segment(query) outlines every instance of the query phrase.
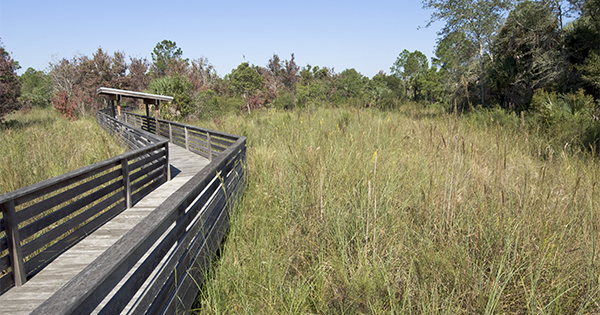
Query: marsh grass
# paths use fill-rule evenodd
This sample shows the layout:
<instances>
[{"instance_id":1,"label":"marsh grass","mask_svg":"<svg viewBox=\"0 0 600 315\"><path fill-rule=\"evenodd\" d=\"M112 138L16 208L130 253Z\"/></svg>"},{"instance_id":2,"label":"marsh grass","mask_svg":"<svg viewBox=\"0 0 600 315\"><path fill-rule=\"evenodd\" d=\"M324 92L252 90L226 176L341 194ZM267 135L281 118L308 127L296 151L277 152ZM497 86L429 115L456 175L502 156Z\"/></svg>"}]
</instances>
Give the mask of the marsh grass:
<instances>
[{"instance_id":1,"label":"marsh grass","mask_svg":"<svg viewBox=\"0 0 600 315\"><path fill-rule=\"evenodd\" d=\"M219 130L248 136L248 184L242 204L232 213L230 230L219 260L215 263L195 305L197 314L232 313L375 313L471 314L476 313L596 313L600 311L599 221L600 217L598 182L600 172L598 159L572 145L558 149L530 128L523 128L520 117L490 112L457 117L440 109L408 104L395 113L368 109L330 109L283 111L256 111L250 116L232 115L219 121ZM214 128L214 121L202 122L203 127Z\"/></svg>"},{"instance_id":2,"label":"marsh grass","mask_svg":"<svg viewBox=\"0 0 600 315\"><path fill-rule=\"evenodd\" d=\"M45 109L33 109L27 112L18 112L7 117L5 124L0 125L0 194L28 186L36 183L123 153L125 149L120 147L114 139L97 125L93 118L70 122L51 110ZM90 207L102 201L102 199L90 204L86 207L78 210L53 223L22 241L22 245L29 243L64 222L78 215ZM19 224L20 228L46 216L80 198L68 199L61 204ZM17 211L67 190L82 183L78 182L50 194L42 196L17 207ZM46 248L61 240L75 230L75 228L58 237L26 257L25 261L29 260ZM79 225L83 225L103 213L98 213ZM8 255L7 249L0 253L0 257ZM95 176L100 176L111 171L109 170ZM4 232L0 232L0 237L4 236ZM103 184L111 184L115 180Z\"/></svg>"},{"instance_id":3,"label":"marsh grass","mask_svg":"<svg viewBox=\"0 0 600 315\"><path fill-rule=\"evenodd\" d=\"M124 151L109 134L105 132L98 126L93 117L71 122L65 119L53 110L35 108L26 113L18 112L7 117L5 125L0 124L0 194L9 192L62 174L117 155Z\"/></svg>"}]
</instances>

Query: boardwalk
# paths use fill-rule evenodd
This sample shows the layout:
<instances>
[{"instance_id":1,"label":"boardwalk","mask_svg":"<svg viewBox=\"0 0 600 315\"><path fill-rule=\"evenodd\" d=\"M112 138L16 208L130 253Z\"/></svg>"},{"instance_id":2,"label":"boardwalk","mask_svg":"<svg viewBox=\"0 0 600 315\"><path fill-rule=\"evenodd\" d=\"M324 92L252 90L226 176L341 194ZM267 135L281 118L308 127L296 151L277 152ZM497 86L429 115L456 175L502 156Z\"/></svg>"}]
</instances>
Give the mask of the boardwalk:
<instances>
[{"instance_id":1,"label":"boardwalk","mask_svg":"<svg viewBox=\"0 0 600 315\"><path fill-rule=\"evenodd\" d=\"M56 292L60 288L124 235L151 212L167 198L201 170L209 164L209 160L175 145L169 144L170 159L172 180L164 184L148 195L131 208L126 210L64 253L21 287L14 287L0 297L0 314L28 314Z\"/></svg>"}]
</instances>

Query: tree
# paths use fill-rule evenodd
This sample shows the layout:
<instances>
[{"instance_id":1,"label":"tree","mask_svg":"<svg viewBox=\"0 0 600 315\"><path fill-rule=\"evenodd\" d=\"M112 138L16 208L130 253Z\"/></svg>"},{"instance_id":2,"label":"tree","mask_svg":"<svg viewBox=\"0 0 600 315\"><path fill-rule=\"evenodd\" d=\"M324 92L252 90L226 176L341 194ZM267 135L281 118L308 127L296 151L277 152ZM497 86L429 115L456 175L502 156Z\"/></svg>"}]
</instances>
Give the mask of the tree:
<instances>
[{"instance_id":1,"label":"tree","mask_svg":"<svg viewBox=\"0 0 600 315\"><path fill-rule=\"evenodd\" d=\"M1 44L0 47L0 124L4 116L20 108L21 104L18 100L21 93L21 88L19 79L16 73L16 71L19 67L17 62L12 59L10 55Z\"/></svg>"},{"instance_id":2,"label":"tree","mask_svg":"<svg viewBox=\"0 0 600 315\"><path fill-rule=\"evenodd\" d=\"M42 71L38 71L30 67L20 76L21 84L21 96L19 100L24 104L22 105L31 106L44 107L48 105L50 101L52 86L49 77Z\"/></svg>"},{"instance_id":3,"label":"tree","mask_svg":"<svg viewBox=\"0 0 600 315\"><path fill-rule=\"evenodd\" d=\"M353 68L351 69L347 69L341 72L338 78L337 90L339 97L340 95L343 99L354 98L362 98L366 90L369 79L358 72Z\"/></svg>"},{"instance_id":4,"label":"tree","mask_svg":"<svg viewBox=\"0 0 600 315\"><path fill-rule=\"evenodd\" d=\"M545 88L548 83L558 82L567 68L562 57L562 42L559 25L559 19L553 12L553 8L540 2L525 1L518 5L510 13L498 35L492 51L496 57L491 73L495 87L503 98L505 103L522 105L529 103L535 89Z\"/></svg>"},{"instance_id":5,"label":"tree","mask_svg":"<svg viewBox=\"0 0 600 315\"><path fill-rule=\"evenodd\" d=\"M583 72L583 80L592 86L596 91L600 91L600 56L593 51L591 51L586 61L582 66L578 67L579 70Z\"/></svg>"},{"instance_id":6,"label":"tree","mask_svg":"<svg viewBox=\"0 0 600 315\"><path fill-rule=\"evenodd\" d=\"M425 75L429 67L427 57L420 51L409 52L408 50L404 49L399 55L395 63L391 68L392 74L403 79L405 82L405 89L411 88L413 95L413 99L416 101L421 88L421 83L420 79Z\"/></svg>"},{"instance_id":7,"label":"tree","mask_svg":"<svg viewBox=\"0 0 600 315\"><path fill-rule=\"evenodd\" d=\"M128 68L128 72L127 76L129 81L129 88L134 91L142 91L147 89L149 82L149 78L147 73L149 66L148 62L146 58L142 58L130 57L130 63Z\"/></svg>"},{"instance_id":8,"label":"tree","mask_svg":"<svg viewBox=\"0 0 600 315\"><path fill-rule=\"evenodd\" d=\"M217 78L216 70L215 70L213 65L209 63L208 58L199 58L191 61L188 77L193 86L193 89L196 93L200 91L205 91L212 88Z\"/></svg>"},{"instance_id":9,"label":"tree","mask_svg":"<svg viewBox=\"0 0 600 315\"><path fill-rule=\"evenodd\" d=\"M152 69L156 76L161 77L167 75L167 71L173 62L180 61L187 61L187 59L182 59L183 52L182 49L177 47L176 42L171 41L166 39L158 43L157 43L151 54L152 59L153 63L153 69Z\"/></svg>"},{"instance_id":10,"label":"tree","mask_svg":"<svg viewBox=\"0 0 600 315\"><path fill-rule=\"evenodd\" d=\"M248 62L243 62L235 69L231 73L228 77L232 91L236 94L241 96L246 99L247 110L250 112L251 104L250 100L253 100L256 105L255 107L262 105L256 97L262 95L262 89L264 85L264 79L255 68L250 66Z\"/></svg>"},{"instance_id":11,"label":"tree","mask_svg":"<svg viewBox=\"0 0 600 315\"><path fill-rule=\"evenodd\" d=\"M290 60L285 60L284 63L285 65L282 70L282 81L284 85L288 91L293 91L297 82L299 81L299 66L296 65L295 61L295 57L292 52Z\"/></svg>"},{"instance_id":12,"label":"tree","mask_svg":"<svg viewBox=\"0 0 600 315\"><path fill-rule=\"evenodd\" d=\"M191 93L192 85L186 77L179 75L172 76L168 76L154 79L149 86L149 92L155 94L173 96L172 106L168 106L168 104L160 104L163 105L160 109L164 118L168 119L172 117L187 117L193 110Z\"/></svg>"},{"instance_id":13,"label":"tree","mask_svg":"<svg viewBox=\"0 0 600 315\"><path fill-rule=\"evenodd\" d=\"M438 43L435 53L436 57L432 59L432 64L440 68L439 83L445 94L454 95L454 102L460 97L467 98L464 82L474 82L478 76L477 65L473 61L477 54L477 47L460 32L453 32L443 37Z\"/></svg>"},{"instance_id":14,"label":"tree","mask_svg":"<svg viewBox=\"0 0 600 315\"><path fill-rule=\"evenodd\" d=\"M484 87L485 61L486 53L493 61L493 55L489 54L491 45L494 37L502 22L505 14L511 7L511 1L507 0L422 0L423 8L436 10L431 15L426 27L430 26L437 21L443 21L447 22L438 35L444 37L452 33L458 32L464 34L467 39L472 42L478 47L481 70L480 74L481 94L481 103L485 106L485 92Z\"/></svg>"}]
</instances>

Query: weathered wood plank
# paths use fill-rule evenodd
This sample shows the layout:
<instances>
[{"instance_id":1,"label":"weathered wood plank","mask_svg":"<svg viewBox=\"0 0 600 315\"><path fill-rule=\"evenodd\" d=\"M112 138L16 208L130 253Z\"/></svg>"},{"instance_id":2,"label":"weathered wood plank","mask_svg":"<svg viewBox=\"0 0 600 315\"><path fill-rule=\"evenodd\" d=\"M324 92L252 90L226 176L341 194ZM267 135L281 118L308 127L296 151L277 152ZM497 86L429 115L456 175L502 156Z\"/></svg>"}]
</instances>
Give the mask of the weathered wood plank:
<instances>
[{"instance_id":1,"label":"weathered wood plank","mask_svg":"<svg viewBox=\"0 0 600 315\"><path fill-rule=\"evenodd\" d=\"M168 247L167 243L173 243L175 238L180 240L177 241L183 249L191 247L183 245L187 243L176 237L185 232L185 228L193 218L197 209L203 207L194 204L197 195L208 185L214 185L214 191L219 195L223 194L220 181L215 181L216 170L220 170L225 178L226 195L233 193L231 190L236 191L243 179L239 177L240 164L232 160L234 156L237 160L239 157L243 164L246 158L240 155L241 150L239 148L245 147L245 138L236 136L236 142L215 158L209 166L195 175L179 189L170 195L157 209L144 219L132 230L107 251L101 257L105 264L97 265L100 268L92 269L89 264L76 278L71 279L71 285L79 283L83 285L92 285L95 289L91 291L89 290L84 290L80 287L70 295L63 295L64 299L60 299L61 294L64 294L67 287L62 288L48 300L42 303L36 311L51 310L70 310L76 312L84 311L85 312L90 311L103 300L105 295L112 291L119 292L119 288L112 290L112 288L121 282L126 284L125 288L120 290L123 292L140 286L147 278L139 275L147 276L150 271L156 268L147 267L153 265L156 267L156 263L144 263L139 261L141 257L147 255L147 249L143 248L147 246L153 247L156 242L150 241L157 239L152 237L153 233L158 233L162 225L167 229L176 217L183 216L178 219L179 223L172 235L173 239L163 240L165 248ZM207 216L213 228L221 229L221 215L228 212L222 209L229 206L229 197L222 196L217 199L213 199L216 207L221 209L220 211L212 210L200 216L202 222L202 217ZM126 296L114 298L108 298L107 300L119 301L112 309L109 302L106 312L123 309L129 302L125 301L134 295L133 291L132 293ZM186 169L188 164L192 164L190 160L183 159L183 163L187 166L176 167L182 172L177 175L175 179L165 185L175 184L179 181L177 177L183 178L189 176ZM184 290L181 286L184 301L183 305L185 310L186 305L192 302L196 293L193 289L189 290ZM114 254L113 258L126 258L124 259L110 259L110 255L118 244L126 244L131 250L127 251L118 251ZM149 180L147 186L138 191L139 193L160 181L166 181L166 176L162 175L157 182ZM155 248L154 254L150 256L152 261L159 261L162 259L159 253L166 249L160 249L157 252ZM215 237L214 248L209 246L213 253L206 258L209 263L221 239L217 242ZM178 159L177 154L170 153L170 162L176 164ZM111 274L100 275L99 269L112 270ZM140 272L132 271L133 266L143 266ZM191 210L187 212L176 209L182 209L191 205ZM162 217L157 214L152 218L153 214L160 212L159 209L163 209ZM110 224L121 231L120 225ZM88 273L84 274L86 270L94 270L93 274ZM91 234L94 235L105 228L102 228ZM72 299L78 294L77 303ZM140 239L142 235L147 236L146 240ZM163 170L159 167L154 170L158 172ZM206 227L203 225L199 225L200 230ZM83 277L83 282L78 282L81 277ZM3 296L0 296L0 305L2 301ZM200 140L192 139L192 143ZM186 241L190 236L194 234L190 234L186 237ZM187 155L193 153L184 151ZM99 257L92 265L100 260ZM159 129L163 129L162 122ZM153 226L155 230L147 228ZM197 239L198 235L191 239ZM121 255L124 252L127 257ZM181 262L181 258L175 260ZM88 236L83 242L90 238ZM43 269L39 276L45 271ZM146 171L150 168L143 168ZM189 264L186 261L183 265ZM48 301L53 300L54 304ZM139 236L135 238L135 233ZM184 285L189 285L189 283L184 283ZM223 216L224 219L229 216ZM128 286L127 283L133 283ZM136 205L131 209L135 209ZM195 228L194 224L191 228Z\"/></svg>"},{"instance_id":2,"label":"weathered wood plank","mask_svg":"<svg viewBox=\"0 0 600 315\"><path fill-rule=\"evenodd\" d=\"M53 240L61 236L70 230L74 228L102 210L107 206L117 201L122 198L121 190L119 189L122 184L117 182L105 188L106 192L101 190L98 195L102 195L107 192L113 193L112 195L106 199L74 217L47 232L23 246L23 252L25 256L27 256L45 246ZM63 210L71 207L74 209L80 209L76 206L72 206L76 203L74 203L62 209ZM115 186L118 190L115 190Z\"/></svg>"},{"instance_id":3,"label":"weathered wood plank","mask_svg":"<svg viewBox=\"0 0 600 315\"><path fill-rule=\"evenodd\" d=\"M159 168L165 167L166 165L166 158L165 156L161 156L158 160L153 160L152 162L148 163L145 165L141 165L138 170L137 170L130 175L130 180L132 183L132 185L140 178Z\"/></svg>"},{"instance_id":4,"label":"weathered wood plank","mask_svg":"<svg viewBox=\"0 0 600 315\"><path fill-rule=\"evenodd\" d=\"M160 176L153 182L147 186L138 191L132 195L132 199L134 203L136 203L148 194L161 185L167 181L165 176Z\"/></svg>"},{"instance_id":5,"label":"weathered wood plank","mask_svg":"<svg viewBox=\"0 0 600 315\"><path fill-rule=\"evenodd\" d=\"M102 198L112 194L116 191L122 188L123 184L122 180L115 181L107 186L93 192L75 201L27 225L20 229L21 238L26 239L58 221L63 219L80 209L82 209L94 202ZM74 228L77 226L69 226L68 229ZM90 212L91 208L84 212ZM92 208L96 210L98 208Z\"/></svg>"},{"instance_id":6,"label":"weathered wood plank","mask_svg":"<svg viewBox=\"0 0 600 315\"><path fill-rule=\"evenodd\" d=\"M23 222L48 210L93 189L98 187L121 176L121 170L117 169L99 177L86 182L54 196L44 200L29 207L23 209L17 213L17 219L19 223Z\"/></svg>"},{"instance_id":7,"label":"weathered wood plank","mask_svg":"<svg viewBox=\"0 0 600 315\"><path fill-rule=\"evenodd\" d=\"M208 161L178 147L174 147L170 150L172 157L171 162L174 163L175 167L179 168L183 171L177 175L172 181L165 184L147 196L152 200L154 195L161 195L160 191L164 185L164 187L171 186L178 183L178 177L189 178L190 174L196 174L198 170L208 163ZM103 235L100 240L105 240L107 236L112 236L114 231L115 231L113 222L125 214L130 213L130 211L137 209L138 205L136 204L132 209L126 210L101 228L95 231L92 235L87 237L81 242L76 245L72 249L78 248L82 245L88 243L92 240L94 235ZM35 284L31 282L40 277L43 278L43 277L47 270L53 269L51 264L35 276L28 284ZM65 257L70 259L63 259L63 261L69 262L73 261L69 255L70 250L60 256L59 259ZM118 226L133 221L130 219L124 219ZM0 305L4 305L4 296L0 296ZM39 306L43 301L35 302L33 307ZM183 153L186 157L179 157L179 153ZM191 173L187 165L193 166ZM119 233L124 233L128 230L122 230L122 228ZM108 233L106 228L110 228L112 232ZM194 162L189 159L194 156L195 162ZM175 189L180 186L174 186L169 189ZM28 314L33 308L29 308ZM59 289L60 285L53 290ZM157 206L161 203L157 201ZM183 163L183 166L177 163ZM167 196L171 196L170 192ZM6 293L9 294L12 290ZM143 203L139 203L140 206ZM138 223L138 220L134 221ZM149 210L145 211L150 212ZM111 242L117 241L115 240Z\"/></svg>"},{"instance_id":8,"label":"weathered wood plank","mask_svg":"<svg viewBox=\"0 0 600 315\"><path fill-rule=\"evenodd\" d=\"M6 236L4 236L0 238L0 252L2 252L7 249L8 249L8 244ZM0 270L2 270L1 268Z\"/></svg>"},{"instance_id":9,"label":"weathered wood plank","mask_svg":"<svg viewBox=\"0 0 600 315\"><path fill-rule=\"evenodd\" d=\"M126 209L124 201L116 204L102 214L70 234L65 238L48 248L25 263L25 268L27 271L28 276L35 275L40 270L50 263L59 255L74 245L79 241L94 231L120 212ZM106 201L107 205L110 201Z\"/></svg>"},{"instance_id":10,"label":"weathered wood plank","mask_svg":"<svg viewBox=\"0 0 600 315\"><path fill-rule=\"evenodd\" d=\"M202 132L210 132L212 136L213 135L223 138L227 139L231 139L233 143L242 137L235 135L227 133L221 131L217 131L204 128L195 126L191 126L175 122L166 121L166 120L159 119L159 122L164 123L171 123L174 127L176 126L182 128L182 129L187 126L188 127L195 130ZM132 113L127 113L127 115L136 116L143 118L144 116Z\"/></svg>"},{"instance_id":11,"label":"weathered wood plank","mask_svg":"<svg viewBox=\"0 0 600 315\"><path fill-rule=\"evenodd\" d=\"M148 183L157 179L161 176L164 176L164 173L162 171L162 167L167 163L163 161L162 165L158 164L156 165L152 165L152 166L148 168L148 173L142 175L146 175L146 176L136 181L131 184L132 190L134 192L148 184Z\"/></svg>"},{"instance_id":12,"label":"weathered wood plank","mask_svg":"<svg viewBox=\"0 0 600 315\"><path fill-rule=\"evenodd\" d=\"M5 221L6 235L8 243L8 249L13 275L14 284L19 287L26 282L25 271L23 261L24 257L21 245L21 237L18 228L18 223L16 219L15 208L15 202L11 200L4 203L0 204L0 210L2 213Z\"/></svg>"},{"instance_id":13,"label":"weathered wood plank","mask_svg":"<svg viewBox=\"0 0 600 315\"><path fill-rule=\"evenodd\" d=\"M169 302L166 307L165 314L172 314L178 312L184 312L189 310L194 299L198 292L199 288L195 287L198 280L204 278L202 273L205 273L216 250L224 235L224 231L223 226L228 226L229 218L227 211L220 211L219 215L215 224L211 227L201 248L194 261L194 267L190 266L186 269L187 271L182 277L177 288L173 293Z\"/></svg>"},{"instance_id":14,"label":"weathered wood plank","mask_svg":"<svg viewBox=\"0 0 600 315\"><path fill-rule=\"evenodd\" d=\"M13 274L12 271L5 274L1 275L0 276L0 294L4 293L5 291L14 286ZM4 308L4 305L1 307Z\"/></svg>"}]
</instances>

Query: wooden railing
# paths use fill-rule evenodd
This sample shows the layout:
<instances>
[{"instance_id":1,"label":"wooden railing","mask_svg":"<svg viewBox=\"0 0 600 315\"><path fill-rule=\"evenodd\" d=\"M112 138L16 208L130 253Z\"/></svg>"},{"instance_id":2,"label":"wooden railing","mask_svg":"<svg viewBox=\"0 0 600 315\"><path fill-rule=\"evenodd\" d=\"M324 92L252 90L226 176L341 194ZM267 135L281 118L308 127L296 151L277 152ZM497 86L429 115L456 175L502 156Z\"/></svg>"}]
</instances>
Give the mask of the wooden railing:
<instances>
[{"instance_id":1,"label":"wooden railing","mask_svg":"<svg viewBox=\"0 0 600 315\"><path fill-rule=\"evenodd\" d=\"M122 111L122 120L139 128L149 132L169 139L170 142L211 160L221 153L239 138L239 136L198 127L183 124L166 120L151 118L144 116Z\"/></svg>"},{"instance_id":2,"label":"wooden railing","mask_svg":"<svg viewBox=\"0 0 600 315\"><path fill-rule=\"evenodd\" d=\"M117 141L131 149L137 149L145 147L154 143L163 142L167 140L166 138L158 136L153 133L146 132L137 127L120 121L112 117L109 109L99 110L97 117L97 123L114 136Z\"/></svg>"},{"instance_id":3,"label":"wooden railing","mask_svg":"<svg viewBox=\"0 0 600 315\"><path fill-rule=\"evenodd\" d=\"M160 120L159 130L183 130L183 140L187 139L187 146L191 152L205 152L213 161L174 193L130 231L34 311L35 314L87 314L95 311L104 314L118 313L127 308L135 314L170 314L188 311L196 297L209 266L229 226L230 211L243 193L246 182L246 138L167 121ZM135 123L149 121L146 117L126 113L123 119ZM172 136L173 142L182 145L181 137ZM200 148L202 141L206 142L206 152ZM212 142L216 138L223 142ZM211 148L218 143L218 148ZM115 129L114 134L120 133Z\"/></svg>"},{"instance_id":4,"label":"wooden railing","mask_svg":"<svg viewBox=\"0 0 600 315\"><path fill-rule=\"evenodd\" d=\"M15 285L20 286L74 244L169 179L169 158L168 141L155 135L127 126L104 114L98 112L98 121L103 127L111 126L111 130L118 132L128 145L137 149L85 167L0 196L0 208L2 215L0 222L0 294Z\"/></svg>"}]
</instances>

